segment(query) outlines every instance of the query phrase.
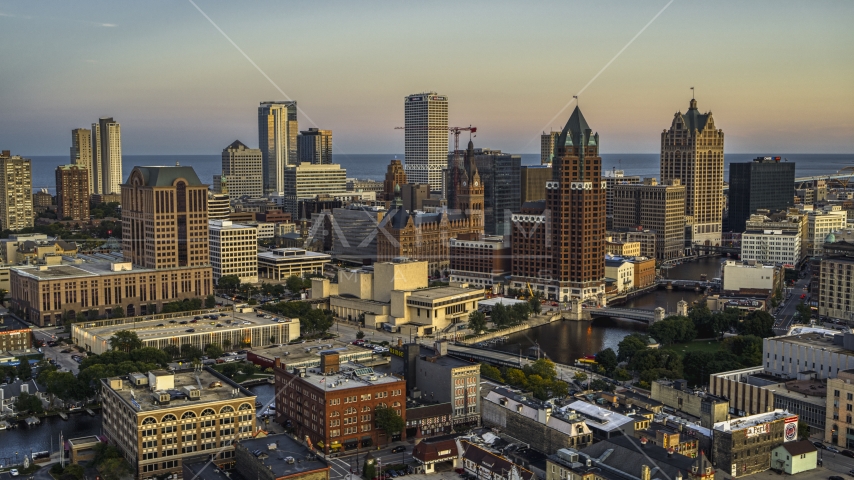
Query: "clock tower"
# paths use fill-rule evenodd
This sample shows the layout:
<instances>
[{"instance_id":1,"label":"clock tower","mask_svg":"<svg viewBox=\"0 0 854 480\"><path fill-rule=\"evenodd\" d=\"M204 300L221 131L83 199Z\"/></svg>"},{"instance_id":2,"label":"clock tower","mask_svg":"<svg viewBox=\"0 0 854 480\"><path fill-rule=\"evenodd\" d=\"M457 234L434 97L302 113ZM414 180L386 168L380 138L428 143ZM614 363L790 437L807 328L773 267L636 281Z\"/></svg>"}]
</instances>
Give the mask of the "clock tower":
<instances>
[{"instance_id":1,"label":"clock tower","mask_svg":"<svg viewBox=\"0 0 854 480\"><path fill-rule=\"evenodd\" d=\"M465 154L464 167L461 176L458 192L458 201L461 213L470 220L470 226L474 229L482 231L484 223L484 188L475 162L473 142L470 140Z\"/></svg>"}]
</instances>

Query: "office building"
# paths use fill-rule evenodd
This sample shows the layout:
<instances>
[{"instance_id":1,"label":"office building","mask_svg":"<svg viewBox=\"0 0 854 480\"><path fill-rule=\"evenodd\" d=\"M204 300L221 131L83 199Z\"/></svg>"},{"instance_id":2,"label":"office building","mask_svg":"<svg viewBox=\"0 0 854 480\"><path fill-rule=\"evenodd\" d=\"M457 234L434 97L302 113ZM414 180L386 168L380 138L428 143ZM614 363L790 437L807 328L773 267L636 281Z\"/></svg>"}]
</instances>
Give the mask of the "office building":
<instances>
[{"instance_id":1,"label":"office building","mask_svg":"<svg viewBox=\"0 0 854 480\"><path fill-rule=\"evenodd\" d=\"M236 140L222 151L222 175L214 175L214 193L227 193L236 199L242 197L259 198L264 196L264 158L260 149L251 149L238 140Z\"/></svg>"},{"instance_id":2,"label":"office building","mask_svg":"<svg viewBox=\"0 0 854 480\"><path fill-rule=\"evenodd\" d=\"M849 242L842 241L825 244L826 256L821 260L819 272L818 309L819 316L849 321L854 319L854 309L852 303L854 296L851 285L854 280L854 244ZM835 240L833 237L827 240Z\"/></svg>"},{"instance_id":3,"label":"office building","mask_svg":"<svg viewBox=\"0 0 854 480\"><path fill-rule=\"evenodd\" d=\"M600 138L590 128L577 106L559 136L552 167L553 179L546 183L546 201L521 213L512 215L513 226L512 241L513 254L512 285L519 290L529 284L547 298L567 301L571 298L583 301L588 299L604 305L605 197L604 185L601 179L601 159L599 155Z\"/></svg>"},{"instance_id":4,"label":"office building","mask_svg":"<svg viewBox=\"0 0 854 480\"><path fill-rule=\"evenodd\" d=\"M88 352L99 355L111 350L110 341L117 332L133 329L137 332L143 346L162 350L170 345L178 346L189 345L202 350L210 343L234 349L241 348L264 348L270 345L288 343L300 337L300 322L296 319L283 318L277 319L267 319L259 317L253 312L221 312L216 324L211 325L206 318L202 321L196 318L202 311L183 313L187 316L173 315L168 318L177 320L173 323L165 322L163 318L115 318L74 323L71 329L71 338Z\"/></svg>"},{"instance_id":5,"label":"office building","mask_svg":"<svg viewBox=\"0 0 854 480\"><path fill-rule=\"evenodd\" d=\"M207 367L199 371L188 370L180 371L153 370L146 373L132 373L126 377L110 377L99 380L103 411L102 431L109 443L119 449L137 479L153 479L182 473L183 462L202 455L210 457L216 465L234 462L234 445L241 440L252 438L256 429L255 394L212 369Z\"/></svg>"},{"instance_id":6,"label":"office building","mask_svg":"<svg viewBox=\"0 0 854 480\"><path fill-rule=\"evenodd\" d=\"M657 243L659 235L656 231L646 229L641 230L625 232L625 237L627 242L635 243L635 242L640 244L640 255L644 257L653 258L657 258Z\"/></svg>"},{"instance_id":7,"label":"office building","mask_svg":"<svg viewBox=\"0 0 854 480\"><path fill-rule=\"evenodd\" d=\"M793 206L794 190L795 162L781 162L781 157L758 157L750 162L740 162L729 165L728 214L730 231L737 232L743 232L746 228L746 221L759 209L767 209L773 211L783 210Z\"/></svg>"},{"instance_id":8,"label":"office building","mask_svg":"<svg viewBox=\"0 0 854 480\"><path fill-rule=\"evenodd\" d=\"M410 183L429 184L432 191L442 191L443 171L447 166L448 140L448 97L434 92L425 92L404 97L405 123L405 170L407 178Z\"/></svg>"},{"instance_id":9,"label":"office building","mask_svg":"<svg viewBox=\"0 0 854 480\"><path fill-rule=\"evenodd\" d=\"M111 117L101 117L98 122L92 124L92 147L93 167L94 193L101 194L120 194L123 177L122 170L121 125Z\"/></svg>"},{"instance_id":10,"label":"office building","mask_svg":"<svg viewBox=\"0 0 854 480\"><path fill-rule=\"evenodd\" d=\"M81 221L89 221L89 201L89 169L83 165L70 164L58 166L55 172L57 199L57 217L61 220L67 219Z\"/></svg>"},{"instance_id":11,"label":"office building","mask_svg":"<svg viewBox=\"0 0 854 480\"><path fill-rule=\"evenodd\" d=\"M656 283L656 262L654 258L640 256L636 256L628 259L634 266L634 271L633 286L636 288L644 288L652 285Z\"/></svg>"},{"instance_id":12,"label":"office building","mask_svg":"<svg viewBox=\"0 0 854 480\"><path fill-rule=\"evenodd\" d=\"M301 131L298 137L298 157L300 163L323 164L332 164L332 130L322 130L310 127L308 131Z\"/></svg>"},{"instance_id":13,"label":"office building","mask_svg":"<svg viewBox=\"0 0 854 480\"><path fill-rule=\"evenodd\" d=\"M266 101L259 104L258 113L259 148L262 152L263 164L263 172L264 194L284 192L285 188L284 174L286 167L298 164L298 154L297 137L298 133L297 106L297 101Z\"/></svg>"},{"instance_id":14,"label":"office building","mask_svg":"<svg viewBox=\"0 0 854 480\"><path fill-rule=\"evenodd\" d=\"M217 193L208 192L208 220L218 220L227 219L231 213L230 200L230 195L226 193L217 194Z\"/></svg>"},{"instance_id":15,"label":"office building","mask_svg":"<svg viewBox=\"0 0 854 480\"><path fill-rule=\"evenodd\" d=\"M331 350L321 354L320 368L290 367L278 357L274 369L277 412L280 422L289 424L299 438L306 438L326 454L336 453L385 444L392 441L405 439L405 432L386 432L376 427L375 410L379 407L391 408L406 421L406 382L393 374L378 374L373 368L353 363L341 363L338 352Z\"/></svg>"},{"instance_id":16,"label":"office building","mask_svg":"<svg viewBox=\"0 0 854 480\"><path fill-rule=\"evenodd\" d=\"M839 372L837 378L827 380L827 394L826 425L830 426L825 430L824 441L840 448L850 449L854 448L854 418L852 418L854 407L854 369L847 369Z\"/></svg>"},{"instance_id":17,"label":"office building","mask_svg":"<svg viewBox=\"0 0 854 480\"><path fill-rule=\"evenodd\" d=\"M367 179L349 178L346 181L346 187L348 192L375 192L378 200L382 200L385 186L383 181Z\"/></svg>"},{"instance_id":18,"label":"office building","mask_svg":"<svg viewBox=\"0 0 854 480\"><path fill-rule=\"evenodd\" d=\"M521 206L520 198L521 194L521 156L502 153L498 150L475 148L472 153L484 190L484 233L488 235L510 235L512 231L510 220L512 213L518 212Z\"/></svg>"},{"instance_id":19,"label":"office building","mask_svg":"<svg viewBox=\"0 0 854 480\"><path fill-rule=\"evenodd\" d=\"M847 211L842 209L841 205L828 205L819 211L807 211L807 227L808 231L807 246L807 255L813 257L821 257L824 253L824 248L827 236L832 233L847 229Z\"/></svg>"},{"instance_id":20,"label":"office building","mask_svg":"<svg viewBox=\"0 0 854 480\"><path fill-rule=\"evenodd\" d=\"M550 181L552 177L552 171L551 164L546 165L525 165L520 167L520 197L521 203L540 201L546 198L545 192L546 182Z\"/></svg>"},{"instance_id":21,"label":"office building","mask_svg":"<svg viewBox=\"0 0 854 480\"><path fill-rule=\"evenodd\" d=\"M12 156L10 150L3 150L0 154L0 230L18 230L34 226L32 183L31 160L16 155Z\"/></svg>"},{"instance_id":22,"label":"office building","mask_svg":"<svg viewBox=\"0 0 854 480\"><path fill-rule=\"evenodd\" d=\"M802 257L801 249L802 241L799 230L789 230L757 229L747 228L741 236L741 258L746 261L751 260L765 264L778 265L798 265Z\"/></svg>"},{"instance_id":23,"label":"office building","mask_svg":"<svg viewBox=\"0 0 854 480\"><path fill-rule=\"evenodd\" d=\"M606 256L605 261L605 275L609 282L613 282L617 293L621 293L629 291L634 288L634 264L627 260L621 257L610 257Z\"/></svg>"},{"instance_id":24,"label":"office building","mask_svg":"<svg viewBox=\"0 0 854 480\"><path fill-rule=\"evenodd\" d=\"M92 132L88 129L81 128L72 130L72 145L70 148L70 163L87 168L89 190L88 195L94 194L94 183L97 179L97 175L94 175L92 140Z\"/></svg>"},{"instance_id":25,"label":"office building","mask_svg":"<svg viewBox=\"0 0 854 480\"><path fill-rule=\"evenodd\" d=\"M394 200L396 187L407 183L407 179L405 170L400 160L394 159L391 160L386 172L383 184L384 200L389 202Z\"/></svg>"},{"instance_id":26,"label":"office building","mask_svg":"<svg viewBox=\"0 0 854 480\"><path fill-rule=\"evenodd\" d=\"M311 445L307 446L286 434L278 434L240 441L235 447L235 471L240 472L243 478L257 480L330 480L330 464L325 460L317 455ZM184 474L185 479L196 478L196 476ZM201 480L217 480L212 478L202 478ZM256 455L259 450L263 453Z\"/></svg>"},{"instance_id":27,"label":"office building","mask_svg":"<svg viewBox=\"0 0 854 480\"><path fill-rule=\"evenodd\" d=\"M696 100L692 98L688 111L684 114L678 111L674 116L670 129L662 131L661 140L661 179L663 184L677 178L685 188L685 215L690 218L690 237L687 241L693 245L720 245L722 229L724 165L724 132L716 128L712 113L701 114L698 110Z\"/></svg>"},{"instance_id":28,"label":"office building","mask_svg":"<svg viewBox=\"0 0 854 480\"><path fill-rule=\"evenodd\" d=\"M797 440L797 428L798 416L781 409L777 409L770 412L714 423L713 450L712 459L733 477L747 476L767 470L771 467L771 451L785 442Z\"/></svg>"},{"instance_id":29,"label":"office building","mask_svg":"<svg viewBox=\"0 0 854 480\"><path fill-rule=\"evenodd\" d=\"M475 288L489 288L493 286L502 284L511 271L511 246L500 236L486 236L482 238L466 238L462 235L457 238L450 238L450 271L449 278L451 283L468 284Z\"/></svg>"},{"instance_id":30,"label":"office building","mask_svg":"<svg viewBox=\"0 0 854 480\"><path fill-rule=\"evenodd\" d=\"M209 265L207 185L202 184L192 167L173 166L154 166L144 167L136 166L132 171L126 184L122 185L122 222L123 236L122 249L125 260L147 268L160 269Z\"/></svg>"},{"instance_id":31,"label":"office building","mask_svg":"<svg viewBox=\"0 0 854 480\"><path fill-rule=\"evenodd\" d=\"M54 197L48 192L47 188L42 188L37 192L32 195L33 209L35 214L43 213L53 208L54 202Z\"/></svg>"},{"instance_id":32,"label":"office building","mask_svg":"<svg viewBox=\"0 0 854 480\"><path fill-rule=\"evenodd\" d=\"M615 241L610 238L605 242L606 248L606 254L622 257L632 257L641 256L641 246L640 242L627 242L619 240Z\"/></svg>"},{"instance_id":33,"label":"office building","mask_svg":"<svg viewBox=\"0 0 854 480\"><path fill-rule=\"evenodd\" d=\"M450 422L454 429L458 431L480 426L481 414L481 399L479 394L481 378L479 364L448 356L447 340L437 340L432 347L415 343L403 344L403 369L407 392L409 397L427 394L430 398L426 399L429 403L450 404L452 408L450 416Z\"/></svg>"},{"instance_id":34,"label":"office building","mask_svg":"<svg viewBox=\"0 0 854 480\"><path fill-rule=\"evenodd\" d=\"M583 449L593 443L593 435L583 418L571 410L564 412L548 404L507 389L502 386L485 394L482 404L482 419L485 427L496 427L504 431L513 432L513 436L528 444L535 450L548 454L554 453L563 448Z\"/></svg>"},{"instance_id":35,"label":"office building","mask_svg":"<svg viewBox=\"0 0 854 480\"><path fill-rule=\"evenodd\" d=\"M758 294L767 295L772 294L782 286L782 274L780 268L773 265L767 265L752 261L746 261L726 260L721 268L722 280L722 291L730 293L750 294L754 295Z\"/></svg>"},{"instance_id":36,"label":"office building","mask_svg":"<svg viewBox=\"0 0 854 480\"><path fill-rule=\"evenodd\" d=\"M673 179L667 184L659 185L655 178L647 178L640 184L615 184L613 191L613 225L616 230L634 231L648 229L656 233L656 259L667 260L683 256L685 245L685 208L686 188L680 184L680 179Z\"/></svg>"},{"instance_id":37,"label":"office building","mask_svg":"<svg viewBox=\"0 0 854 480\"><path fill-rule=\"evenodd\" d=\"M768 230L779 231L783 234L793 234L800 238L801 243L798 249L800 254L795 265L807 258L809 229L808 228L808 215L794 209L790 209L778 212L772 212L760 209L746 221L746 231L763 231ZM752 258L745 257L744 240L744 234L742 237L742 258L748 260Z\"/></svg>"},{"instance_id":38,"label":"office building","mask_svg":"<svg viewBox=\"0 0 854 480\"><path fill-rule=\"evenodd\" d=\"M626 176L623 170L612 169L611 171L605 171L602 178L606 186L606 229L610 230L614 229L613 221L614 211L614 190L617 184L640 184L642 179L638 176Z\"/></svg>"},{"instance_id":39,"label":"office building","mask_svg":"<svg viewBox=\"0 0 854 480\"><path fill-rule=\"evenodd\" d=\"M313 199L319 195L340 196L351 195L346 192L346 170L337 164L327 164L323 165L302 163L298 165L286 167L283 173L284 211L291 214L294 218L301 218L299 210L299 201Z\"/></svg>"},{"instance_id":40,"label":"office building","mask_svg":"<svg viewBox=\"0 0 854 480\"><path fill-rule=\"evenodd\" d=\"M561 132L559 131L551 131L547 133L543 132L541 136L541 165L551 165L555 153L555 149L557 140Z\"/></svg>"},{"instance_id":41,"label":"office building","mask_svg":"<svg viewBox=\"0 0 854 480\"><path fill-rule=\"evenodd\" d=\"M351 205L345 208L336 208L332 210L330 223L331 231L327 233L332 236L333 242L332 254L337 258L350 260L362 264L371 264L376 257L377 249L377 236L383 234L378 231L378 226L387 212L383 207Z\"/></svg>"},{"instance_id":42,"label":"office building","mask_svg":"<svg viewBox=\"0 0 854 480\"><path fill-rule=\"evenodd\" d=\"M685 380L678 379L676 380L658 380L651 383L651 398L661 402L678 414L695 421L700 425L709 428L716 423L727 420L729 413L729 405L726 399L695 389L689 388Z\"/></svg>"},{"instance_id":43,"label":"office building","mask_svg":"<svg viewBox=\"0 0 854 480\"><path fill-rule=\"evenodd\" d=\"M276 248L271 250L257 253L258 269L258 278L279 281L283 281L292 276L302 277L307 274L322 274L324 266L331 261L331 257L326 254L309 251L299 248Z\"/></svg>"},{"instance_id":44,"label":"office building","mask_svg":"<svg viewBox=\"0 0 854 480\"><path fill-rule=\"evenodd\" d=\"M257 228L251 226L233 223L229 220L209 220L209 231L210 261L212 269L214 282L218 282L222 276L237 276L242 283L258 283L258 249Z\"/></svg>"}]
</instances>

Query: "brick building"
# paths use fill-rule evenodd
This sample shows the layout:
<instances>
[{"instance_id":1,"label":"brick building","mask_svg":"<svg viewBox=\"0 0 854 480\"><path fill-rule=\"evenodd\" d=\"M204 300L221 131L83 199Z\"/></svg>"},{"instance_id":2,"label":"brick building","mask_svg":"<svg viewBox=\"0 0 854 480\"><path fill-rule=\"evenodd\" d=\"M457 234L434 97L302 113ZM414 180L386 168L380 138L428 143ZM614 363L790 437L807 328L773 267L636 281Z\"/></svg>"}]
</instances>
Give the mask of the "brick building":
<instances>
[{"instance_id":1,"label":"brick building","mask_svg":"<svg viewBox=\"0 0 854 480\"><path fill-rule=\"evenodd\" d=\"M635 288L643 288L654 284L656 279L655 276L655 258L639 257L635 257L628 260L634 265L634 280L633 284Z\"/></svg>"},{"instance_id":2,"label":"brick building","mask_svg":"<svg viewBox=\"0 0 854 480\"><path fill-rule=\"evenodd\" d=\"M61 165L56 168L57 214L58 219L89 220L89 178L90 174L87 168L76 165Z\"/></svg>"},{"instance_id":3,"label":"brick building","mask_svg":"<svg viewBox=\"0 0 854 480\"><path fill-rule=\"evenodd\" d=\"M468 283L473 287L490 287L494 284L503 282L505 277L510 274L511 262L511 248L508 242L504 242L504 237L498 236L486 237L479 239L461 235L455 239L450 239L450 282Z\"/></svg>"},{"instance_id":4,"label":"brick building","mask_svg":"<svg viewBox=\"0 0 854 480\"><path fill-rule=\"evenodd\" d=\"M713 447L712 459L720 468L734 477L746 476L767 470L771 467L771 451L785 442L797 440L797 428L798 416L781 409L777 409L770 412L740 418L714 424Z\"/></svg>"},{"instance_id":5,"label":"brick building","mask_svg":"<svg viewBox=\"0 0 854 480\"><path fill-rule=\"evenodd\" d=\"M407 177L403 166L400 160L394 159L390 163L387 169L383 186L383 199L389 202L394 201L396 187L407 183Z\"/></svg>"},{"instance_id":6,"label":"brick building","mask_svg":"<svg viewBox=\"0 0 854 480\"><path fill-rule=\"evenodd\" d=\"M718 422L727 420L729 412L729 402L721 397L689 389L685 380L676 380L670 381L660 380L651 383L651 394L652 398L677 411L681 416L686 414L693 420L698 420L699 424L707 428Z\"/></svg>"},{"instance_id":7,"label":"brick building","mask_svg":"<svg viewBox=\"0 0 854 480\"><path fill-rule=\"evenodd\" d=\"M274 367L277 411L281 413L278 421L291 426L300 438L307 438L326 454L385 444L405 437L405 432L384 432L375 425L374 410L380 406L394 409L406 421L406 382L393 374L375 372L373 368L351 363L340 364L338 352L330 351L321 353L321 363L319 368L300 367L291 369L277 357Z\"/></svg>"}]
</instances>

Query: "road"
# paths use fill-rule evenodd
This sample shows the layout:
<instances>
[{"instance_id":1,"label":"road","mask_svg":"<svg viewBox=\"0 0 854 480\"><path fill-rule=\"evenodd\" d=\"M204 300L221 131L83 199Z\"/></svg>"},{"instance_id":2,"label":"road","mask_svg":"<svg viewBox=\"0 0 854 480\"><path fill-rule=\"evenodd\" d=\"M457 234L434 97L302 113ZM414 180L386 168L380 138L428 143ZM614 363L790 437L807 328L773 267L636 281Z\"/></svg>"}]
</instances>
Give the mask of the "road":
<instances>
[{"instance_id":1,"label":"road","mask_svg":"<svg viewBox=\"0 0 854 480\"><path fill-rule=\"evenodd\" d=\"M360 474L364 464L364 458L366 453L370 452L372 456L384 465L389 465L405 463L408 464L412 463L412 446L407 442L394 442L390 446L381 448L378 450L363 450L342 456L332 458L331 456L327 458L330 465L330 478L335 479L342 479L346 477L354 470ZM402 453L391 453L391 448L402 445L406 447L406 452Z\"/></svg>"},{"instance_id":2,"label":"road","mask_svg":"<svg viewBox=\"0 0 854 480\"><path fill-rule=\"evenodd\" d=\"M782 307L778 309L774 315L776 320L774 326L775 329L779 329L781 333L786 330L794 323L797 312L796 307L803 301L809 300L809 294L805 289L810 283L812 274L808 274L803 278L798 279L794 286L786 289L788 293L785 298ZM806 297L802 300L800 295L806 295Z\"/></svg>"},{"instance_id":3,"label":"road","mask_svg":"<svg viewBox=\"0 0 854 480\"><path fill-rule=\"evenodd\" d=\"M63 338L67 338L70 336L64 333L64 329L58 329L55 327L45 327L43 328L33 328L32 330L35 340L40 340L45 342L45 346L41 348L46 359L52 359L56 361L57 367L63 371L69 371L76 375L79 369L79 364L71 358L72 355L80 353L75 349L68 353L62 353L63 350L71 349L71 347L62 345L54 347L47 346L47 342Z\"/></svg>"}]
</instances>

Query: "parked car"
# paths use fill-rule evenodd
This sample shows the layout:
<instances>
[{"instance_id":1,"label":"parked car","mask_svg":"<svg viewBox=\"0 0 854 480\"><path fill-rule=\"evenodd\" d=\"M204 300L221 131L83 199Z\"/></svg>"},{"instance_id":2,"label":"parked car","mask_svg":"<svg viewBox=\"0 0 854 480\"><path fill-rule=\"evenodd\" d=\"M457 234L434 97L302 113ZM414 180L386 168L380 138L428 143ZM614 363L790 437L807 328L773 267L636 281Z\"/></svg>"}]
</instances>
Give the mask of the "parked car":
<instances>
[{"instance_id":1,"label":"parked car","mask_svg":"<svg viewBox=\"0 0 854 480\"><path fill-rule=\"evenodd\" d=\"M854 458L854 451L848 450L846 449L841 451L841 454L848 457L853 458Z\"/></svg>"},{"instance_id":2,"label":"parked car","mask_svg":"<svg viewBox=\"0 0 854 480\"><path fill-rule=\"evenodd\" d=\"M405 446L396 446L398 447L394 447L391 451L393 453L399 453L407 451Z\"/></svg>"},{"instance_id":3,"label":"parked car","mask_svg":"<svg viewBox=\"0 0 854 480\"><path fill-rule=\"evenodd\" d=\"M840 453L839 449L838 449L835 447L831 446L827 446L826 449L834 453Z\"/></svg>"},{"instance_id":4,"label":"parked car","mask_svg":"<svg viewBox=\"0 0 854 480\"><path fill-rule=\"evenodd\" d=\"M10 469L9 472L11 476L17 476L19 475L19 471L16 469Z\"/></svg>"},{"instance_id":5,"label":"parked car","mask_svg":"<svg viewBox=\"0 0 854 480\"><path fill-rule=\"evenodd\" d=\"M818 449L824 449L825 447L823 443L816 441L815 441L811 443Z\"/></svg>"},{"instance_id":6,"label":"parked car","mask_svg":"<svg viewBox=\"0 0 854 480\"><path fill-rule=\"evenodd\" d=\"M190 333L194 333L195 331L195 329L193 328L189 328L191 329L187 329L186 332Z\"/></svg>"}]
</instances>

